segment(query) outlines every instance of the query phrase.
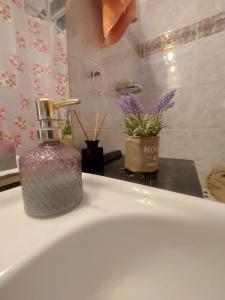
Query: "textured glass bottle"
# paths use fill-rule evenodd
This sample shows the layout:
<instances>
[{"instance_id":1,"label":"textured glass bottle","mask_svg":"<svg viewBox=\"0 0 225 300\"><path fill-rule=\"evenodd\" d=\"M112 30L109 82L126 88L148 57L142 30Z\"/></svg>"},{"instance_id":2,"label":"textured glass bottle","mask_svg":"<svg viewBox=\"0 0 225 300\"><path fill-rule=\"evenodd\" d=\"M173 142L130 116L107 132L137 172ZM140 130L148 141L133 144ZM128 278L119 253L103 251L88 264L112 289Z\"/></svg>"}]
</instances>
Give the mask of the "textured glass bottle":
<instances>
[{"instance_id":1,"label":"textured glass bottle","mask_svg":"<svg viewBox=\"0 0 225 300\"><path fill-rule=\"evenodd\" d=\"M72 148L65 147L59 140L59 129L55 127L43 127L47 125L57 124L57 119L50 119L49 112L48 110L44 111L40 113L40 105L45 105L40 101L46 101L45 106L49 108L52 104L53 101L44 98L37 103L38 115L38 119L41 127L38 131L38 136L44 141L39 146L31 150L24 152L20 157L19 162L19 166L21 177L22 191L24 203L24 207L27 214L33 217L37 217L41 218L54 216L72 210L75 206L79 204L82 199L83 191L82 182L81 161L79 152ZM47 114L43 116L43 112ZM43 119L47 117L49 119Z\"/></svg>"}]
</instances>

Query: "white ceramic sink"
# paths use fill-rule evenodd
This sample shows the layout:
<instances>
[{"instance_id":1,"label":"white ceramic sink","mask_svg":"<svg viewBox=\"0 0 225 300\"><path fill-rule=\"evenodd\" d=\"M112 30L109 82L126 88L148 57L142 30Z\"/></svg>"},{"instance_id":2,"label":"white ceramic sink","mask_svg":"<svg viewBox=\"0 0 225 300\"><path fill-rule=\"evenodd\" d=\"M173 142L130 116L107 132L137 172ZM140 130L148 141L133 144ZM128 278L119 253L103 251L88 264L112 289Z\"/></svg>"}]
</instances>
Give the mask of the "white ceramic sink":
<instances>
[{"instance_id":1,"label":"white ceramic sink","mask_svg":"<svg viewBox=\"0 0 225 300\"><path fill-rule=\"evenodd\" d=\"M75 211L63 216L46 220L37 220L29 218L23 211L21 189L17 188L0 194L0 300L167 300L225 300L225 206L220 204L197 198L151 188L107 178L84 174L83 178L85 194L83 203Z\"/></svg>"}]
</instances>

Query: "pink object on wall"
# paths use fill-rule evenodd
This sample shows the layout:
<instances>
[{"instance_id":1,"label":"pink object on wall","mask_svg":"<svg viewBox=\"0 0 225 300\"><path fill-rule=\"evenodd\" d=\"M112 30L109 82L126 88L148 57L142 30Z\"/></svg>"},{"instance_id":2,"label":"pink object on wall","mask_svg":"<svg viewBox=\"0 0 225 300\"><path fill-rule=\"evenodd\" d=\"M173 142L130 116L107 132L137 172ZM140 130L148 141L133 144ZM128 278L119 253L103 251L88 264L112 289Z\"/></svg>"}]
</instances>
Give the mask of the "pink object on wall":
<instances>
[{"instance_id":1,"label":"pink object on wall","mask_svg":"<svg viewBox=\"0 0 225 300\"><path fill-rule=\"evenodd\" d=\"M129 25L137 20L136 13L136 0L103 0L103 24L104 42L103 46L106 47L116 43L123 35Z\"/></svg>"}]
</instances>

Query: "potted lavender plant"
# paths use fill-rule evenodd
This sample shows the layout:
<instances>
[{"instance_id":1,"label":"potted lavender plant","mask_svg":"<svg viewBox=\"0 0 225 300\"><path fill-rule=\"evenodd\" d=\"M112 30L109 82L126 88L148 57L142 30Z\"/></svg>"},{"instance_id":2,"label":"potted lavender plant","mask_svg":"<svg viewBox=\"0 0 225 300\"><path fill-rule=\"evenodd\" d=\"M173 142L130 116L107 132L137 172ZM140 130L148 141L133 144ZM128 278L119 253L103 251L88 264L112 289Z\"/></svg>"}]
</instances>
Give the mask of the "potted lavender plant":
<instances>
[{"instance_id":1,"label":"potted lavender plant","mask_svg":"<svg viewBox=\"0 0 225 300\"><path fill-rule=\"evenodd\" d=\"M159 133L164 126L162 118L164 112L175 105L173 100L176 90L172 90L164 96L160 102L150 107L148 111L144 112L143 108L134 95L130 94L125 96L121 96L119 104L124 116L125 127L127 135L125 145L125 168L133 172L155 172L158 168L159 140Z\"/></svg>"}]
</instances>

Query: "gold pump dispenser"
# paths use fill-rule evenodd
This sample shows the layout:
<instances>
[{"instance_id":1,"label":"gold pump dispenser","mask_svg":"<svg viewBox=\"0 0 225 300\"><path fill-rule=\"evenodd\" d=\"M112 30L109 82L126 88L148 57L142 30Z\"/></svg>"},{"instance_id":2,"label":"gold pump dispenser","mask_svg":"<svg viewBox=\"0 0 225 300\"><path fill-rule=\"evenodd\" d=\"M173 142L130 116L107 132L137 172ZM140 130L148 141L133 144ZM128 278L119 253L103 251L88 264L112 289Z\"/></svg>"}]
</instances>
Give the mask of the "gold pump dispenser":
<instances>
[{"instance_id":1,"label":"gold pump dispenser","mask_svg":"<svg viewBox=\"0 0 225 300\"><path fill-rule=\"evenodd\" d=\"M38 139L43 141L56 140L60 140L62 136L61 134L61 130L58 125L58 123L60 120L58 114L58 109L61 107L69 106L73 105L78 104L80 103L80 99L65 99L60 101L56 101L51 99L46 98L42 98L38 101L36 101L36 106L37 116L39 124L39 128L37 131Z\"/></svg>"}]
</instances>

